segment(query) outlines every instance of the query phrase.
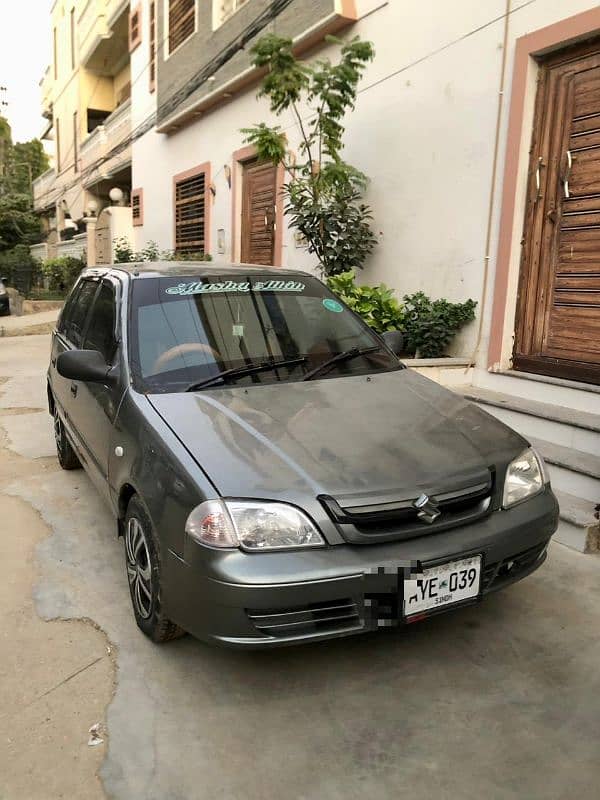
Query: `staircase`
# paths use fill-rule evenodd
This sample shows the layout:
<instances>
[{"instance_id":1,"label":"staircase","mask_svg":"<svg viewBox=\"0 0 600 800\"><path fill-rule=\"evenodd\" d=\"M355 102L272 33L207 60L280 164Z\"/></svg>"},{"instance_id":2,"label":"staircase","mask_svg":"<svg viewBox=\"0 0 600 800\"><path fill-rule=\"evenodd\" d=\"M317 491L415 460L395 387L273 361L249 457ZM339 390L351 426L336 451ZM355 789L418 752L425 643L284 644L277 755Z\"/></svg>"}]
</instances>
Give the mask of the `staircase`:
<instances>
[{"instance_id":1,"label":"staircase","mask_svg":"<svg viewBox=\"0 0 600 800\"><path fill-rule=\"evenodd\" d=\"M508 371L503 373L476 373L475 385L450 387L524 435L543 456L548 466L553 487L560 504L560 524L554 539L581 552L600 552L600 525L595 507L600 503L600 387L549 377Z\"/></svg>"}]
</instances>

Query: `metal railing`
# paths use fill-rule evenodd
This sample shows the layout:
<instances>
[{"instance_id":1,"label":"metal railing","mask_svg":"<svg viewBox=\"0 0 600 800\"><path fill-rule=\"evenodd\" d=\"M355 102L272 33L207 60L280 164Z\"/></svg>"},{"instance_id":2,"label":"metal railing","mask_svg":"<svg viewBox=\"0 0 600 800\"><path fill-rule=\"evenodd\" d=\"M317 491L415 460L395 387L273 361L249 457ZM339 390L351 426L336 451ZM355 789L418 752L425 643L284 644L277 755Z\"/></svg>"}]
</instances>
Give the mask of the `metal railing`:
<instances>
[{"instance_id":1,"label":"metal railing","mask_svg":"<svg viewBox=\"0 0 600 800\"><path fill-rule=\"evenodd\" d=\"M52 206L58 197L59 189L56 184L57 175L55 169L49 169L32 182L34 209L39 210Z\"/></svg>"},{"instance_id":2,"label":"metal railing","mask_svg":"<svg viewBox=\"0 0 600 800\"><path fill-rule=\"evenodd\" d=\"M102 174L108 176L131 159L131 145L129 144L113 156L109 157L112 150L127 141L131 133L131 102L128 100L120 106L105 120L103 125L97 127L82 144L80 148L81 169L84 174L84 183L88 184Z\"/></svg>"}]
</instances>

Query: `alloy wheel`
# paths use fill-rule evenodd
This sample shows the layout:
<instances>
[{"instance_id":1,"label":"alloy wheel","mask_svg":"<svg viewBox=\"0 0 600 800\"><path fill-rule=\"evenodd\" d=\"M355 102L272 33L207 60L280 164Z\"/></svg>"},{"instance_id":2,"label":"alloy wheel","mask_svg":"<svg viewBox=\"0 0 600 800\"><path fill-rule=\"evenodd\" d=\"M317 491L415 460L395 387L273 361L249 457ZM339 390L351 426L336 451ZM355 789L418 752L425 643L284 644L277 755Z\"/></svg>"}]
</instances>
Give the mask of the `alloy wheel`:
<instances>
[{"instance_id":1,"label":"alloy wheel","mask_svg":"<svg viewBox=\"0 0 600 800\"><path fill-rule=\"evenodd\" d=\"M60 451L63 445L64 436L64 432L63 425L61 421L57 410L54 415L54 432L57 449Z\"/></svg>"},{"instance_id":2,"label":"alloy wheel","mask_svg":"<svg viewBox=\"0 0 600 800\"><path fill-rule=\"evenodd\" d=\"M148 546L144 529L138 519L131 517L128 522L125 535L125 545L127 564L127 572L131 593L135 608L140 617L147 620L152 614L152 568Z\"/></svg>"}]
</instances>

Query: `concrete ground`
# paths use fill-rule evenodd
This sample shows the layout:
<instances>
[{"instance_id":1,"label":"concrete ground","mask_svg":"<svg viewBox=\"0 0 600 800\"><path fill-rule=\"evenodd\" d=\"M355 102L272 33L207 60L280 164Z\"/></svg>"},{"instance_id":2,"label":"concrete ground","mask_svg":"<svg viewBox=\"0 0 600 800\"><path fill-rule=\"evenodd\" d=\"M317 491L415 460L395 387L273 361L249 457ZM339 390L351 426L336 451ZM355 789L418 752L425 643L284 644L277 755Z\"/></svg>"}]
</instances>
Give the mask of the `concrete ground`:
<instances>
[{"instance_id":1,"label":"concrete ground","mask_svg":"<svg viewBox=\"0 0 600 800\"><path fill-rule=\"evenodd\" d=\"M58 317L59 310L55 309L23 315L22 316L10 315L0 317L0 337L11 336L18 336L32 334L37 334L39 335L51 332Z\"/></svg>"},{"instance_id":2,"label":"concrete ground","mask_svg":"<svg viewBox=\"0 0 600 800\"><path fill-rule=\"evenodd\" d=\"M472 607L394 632L265 653L241 653L213 649L188 637L165 646L154 646L138 632L130 612L121 541L116 540L114 522L83 472L60 472L53 458L50 418L41 412L49 338L32 336L0 340L0 375L10 379L0 387L0 422L6 437L0 456L1 527L6 557L0 560L0 601L5 609L0 661L0 799L98 797L97 767L105 796L122 800L349 800L390 798L528 800L597 800L600 781L600 556L583 556L554 544L547 564L529 579ZM106 712L107 742L96 748L87 748L87 727L102 717ZM91 620L104 634L84 622L42 622L53 619ZM113 659L116 655L116 689L112 696Z\"/></svg>"}]
</instances>

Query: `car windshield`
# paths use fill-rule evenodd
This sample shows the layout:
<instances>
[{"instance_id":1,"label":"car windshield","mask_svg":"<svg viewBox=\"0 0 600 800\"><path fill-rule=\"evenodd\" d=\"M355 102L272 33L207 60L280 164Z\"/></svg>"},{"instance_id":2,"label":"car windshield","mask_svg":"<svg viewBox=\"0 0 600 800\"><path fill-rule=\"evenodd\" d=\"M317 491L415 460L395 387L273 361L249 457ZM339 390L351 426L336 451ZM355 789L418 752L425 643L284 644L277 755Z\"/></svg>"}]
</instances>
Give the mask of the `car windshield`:
<instances>
[{"instance_id":1,"label":"car windshield","mask_svg":"<svg viewBox=\"0 0 600 800\"><path fill-rule=\"evenodd\" d=\"M237 272L233 275L145 278L133 281L130 332L130 362L136 389L147 392L175 392L211 386L248 385L389 371L400 368L399 362L382 346L381 341L356 315L336 299L320 281L305 275L284 275L279 279L270 274L245 274Z\"/></svg>"}]
</instances>

